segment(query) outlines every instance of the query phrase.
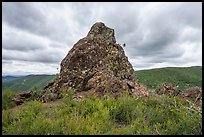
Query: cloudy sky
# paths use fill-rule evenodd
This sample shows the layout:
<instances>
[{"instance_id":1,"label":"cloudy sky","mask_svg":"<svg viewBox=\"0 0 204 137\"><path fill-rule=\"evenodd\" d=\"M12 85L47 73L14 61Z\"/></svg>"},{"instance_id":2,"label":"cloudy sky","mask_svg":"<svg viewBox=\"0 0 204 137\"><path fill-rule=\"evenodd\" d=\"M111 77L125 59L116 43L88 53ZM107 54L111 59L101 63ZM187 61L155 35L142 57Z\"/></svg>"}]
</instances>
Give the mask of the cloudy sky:
<instances>
[{"instance_id":1,"label":"cloudy sky","mask_svg":"<svg viewBox=\"0 0 204 137\"><path fill-rule=\"evenodd\" d=\"M173 66L173 67L202 66L202 2L192 3L163 3L139 3L135 2L125 3L90 3L86 2L62 3L2 3L2 75L46 74L56 74L60 70L59 65L61 61L76 42L80 39L86 36L91 27L94 23L99 21L104 23L115 30L116 39L118 43L126 43L125 52L133 66L135 70Z\"/></svg>"}]
</instances>

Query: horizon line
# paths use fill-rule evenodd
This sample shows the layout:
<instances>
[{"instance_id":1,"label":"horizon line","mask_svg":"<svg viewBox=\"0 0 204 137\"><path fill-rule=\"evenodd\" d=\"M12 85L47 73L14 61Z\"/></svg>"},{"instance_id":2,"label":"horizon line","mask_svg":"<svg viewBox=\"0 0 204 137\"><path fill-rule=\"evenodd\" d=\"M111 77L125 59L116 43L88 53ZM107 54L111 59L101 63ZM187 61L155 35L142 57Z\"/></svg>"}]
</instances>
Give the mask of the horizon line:
<instances>
[{"instance_id":1,"label":"horizon line","mask_svg":"<svg viewBox=\"0 0 204 137\"><path fill-rule=\"evenodd\" d=\"M9 76L22 76L37 75L55 75L60 73L29 73L25 74L21 73L22 74L2 74L2 77ZM149 68L135 69L133 70L135 71L150 70L154 69L167 68L184 68L197 67L201 67L203 66L195 65L197 66L193 66L181 67L174 67L176 66L170 67L171 66L165 67L161 67Z\"/></svg>"}]
</instances>

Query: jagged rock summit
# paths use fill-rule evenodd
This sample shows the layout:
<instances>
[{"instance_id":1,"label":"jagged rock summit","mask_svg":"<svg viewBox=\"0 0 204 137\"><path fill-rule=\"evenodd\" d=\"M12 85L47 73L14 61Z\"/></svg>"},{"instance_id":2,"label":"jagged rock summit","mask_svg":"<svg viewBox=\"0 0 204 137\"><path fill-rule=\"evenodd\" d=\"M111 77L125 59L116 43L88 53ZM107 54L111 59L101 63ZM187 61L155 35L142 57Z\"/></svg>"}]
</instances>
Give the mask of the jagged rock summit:
<instances>
[{"instance_id":1,"label":"jagged rock summit","mask_svg":"<svg viewBox=\"0 0 204 137\"><path fill-rule=\"evenodd\" d=\"M91 28L87 36L79 40L68 53L66 57L62 60L61 64L61 68L58 79L44 88L43 95L40 97L44 100L46 100L45 95L46 93L59 94L63 88L72 88L76 90L76 95L81 97L82 96L84 97L90 95L103 96L106 92L110 93L116 97L122 94L122 92L128 92L133 95L138 96L148 96L148 90L144 86L137 82L134 76L134 71L132 66L128 59L125 55L123 48L118 44L116 42L114 34L114 30L106 26L101 22L96 22Z\"/></svg>"}]
</instances>

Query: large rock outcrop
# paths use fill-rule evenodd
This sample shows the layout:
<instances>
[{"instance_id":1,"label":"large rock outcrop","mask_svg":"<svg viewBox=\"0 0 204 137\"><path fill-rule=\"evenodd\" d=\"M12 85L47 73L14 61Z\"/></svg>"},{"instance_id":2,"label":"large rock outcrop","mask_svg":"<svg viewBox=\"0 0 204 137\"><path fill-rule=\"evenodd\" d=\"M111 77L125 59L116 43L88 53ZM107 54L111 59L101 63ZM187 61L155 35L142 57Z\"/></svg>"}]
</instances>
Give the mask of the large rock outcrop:
<instances>
[{"instance_id":1,"label":"large rock outcrop","mask_svg":"<svg viewBox=\"0 0 204 137\"><path fill-rule=\"evenodd\" d=\"M93 95L101 96L108 92L117 97L119 95L123 92L128 92L133 95L138 96L148 96L148 90L142 85L136 81L133 68L127 57L125 55L123 48L118 44L116 42L114 34L114 30L106 26L101 22L96 22L91 28L87 36L79 40L68 53L66 57L62 60L61 64L61 68L60 72L59 77L55 82L51 83L44 89L43 94L47 93L49 90L49 93L59 94L63 88L71 88L75 89L78 96L85 96L95 94Z\"/></svg>"}]
</instances>

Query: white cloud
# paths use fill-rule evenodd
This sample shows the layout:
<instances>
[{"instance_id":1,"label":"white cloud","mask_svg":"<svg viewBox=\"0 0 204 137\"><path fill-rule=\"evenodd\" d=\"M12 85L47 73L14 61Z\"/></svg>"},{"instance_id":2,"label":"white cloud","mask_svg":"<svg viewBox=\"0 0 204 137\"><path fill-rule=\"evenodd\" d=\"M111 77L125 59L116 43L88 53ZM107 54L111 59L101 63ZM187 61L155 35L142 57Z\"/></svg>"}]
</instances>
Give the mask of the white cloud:
<instances>
[{"instance_id":1,"label":"white cloud","mask_svg":"<svg viewBox=\"0 0 204 137\"><path fill-rule=\"evenodd\" d=\"M198 65L202 65L202 3L184 3L180 2L172 3L161 2L151 3L134 2L111 3L113 2L103 3L76 2L70 3L43 3L39 2L27 3L8 3L4 2L2 8L2 64L3 74L30 73L56 73L56 66L59 66L60 62L76 42L80 39L86 36L89 30L94 23L98 21L102 21L108 26L115 29L116 39L118 43L126 43L125 52L133 66L136 70L160 67L177 66L177 67Z\"/></svg>"},{"instance_id":2,"label":"white cloud","mask_svg":"<svg viewBox=\"0 0 204 137\"><path fill-rule=\"evenodd\" d=\"M47 64L35 62L19 61L14 60L9 63L5 63L3 68L2 69L3 73L7 75L7 74L12 75L20 75L37 74L54 74L59 73L59 65L57 64L49 64L49 65Z\"/></svg>"}]
</instances>

